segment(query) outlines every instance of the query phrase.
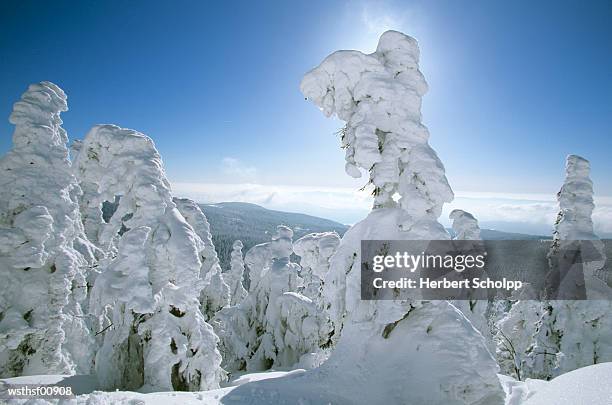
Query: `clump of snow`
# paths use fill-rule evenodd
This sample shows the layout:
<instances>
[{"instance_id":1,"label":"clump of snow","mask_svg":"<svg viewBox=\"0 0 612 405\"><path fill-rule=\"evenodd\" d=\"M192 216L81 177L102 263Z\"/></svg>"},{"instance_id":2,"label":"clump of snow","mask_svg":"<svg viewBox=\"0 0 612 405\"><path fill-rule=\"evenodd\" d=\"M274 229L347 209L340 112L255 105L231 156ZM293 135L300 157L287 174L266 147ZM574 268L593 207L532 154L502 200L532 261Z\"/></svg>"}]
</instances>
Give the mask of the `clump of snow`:
<instances>
[{"instance_id":1,"label":"clump of snow","mask_svg":"<svg viewBox=\"0 0 612 405\"><path fill-rule=\"evenodd\" d=\"M247 292L243 284L243 278L245 269L245 265L242 253L243 243L239 240L237 240L233 243L231 255L230 270L223 275L230 289L231 305L238 305L243 301L247 294Z\"/></svg>"},{"instance_id":2,"label":"clump of snow","mask_svg":"<svg viewBox=\"0 0 612 405\"><path fill-rule=\"evenodd\" d=\"M0 269L0 376L10 376L43 373L90 372L92 338L83 314L83 303L87 290L87 269L95 259L96 249L86 239L81 222L78 201L81 190L72 173L68 155L66 131L61 127L60 113L67 110L67 97L59 87L49 81L31 85L15 105L9 120L14 126L13 147L0 161Z\"/></svg>"},{"instance_id":3,"label":"clump of snow","mask_svg":"<svg viewBox=\"0 0 612 405\"><path fill-rule=\"evenodd\" d=\"M288 371L273 371L259 372L243 374L228 383L227 386L231 386L233 387L238 386L249 383L275 378L291 375L299 374L304 372L304 370L299 368Z\"/></svg>"},{"instance_id":4,"label":"clump of snow","mask_svg":"<svg viewBox=\"0 0 612 405\"><path fill-rule=\"evenodd\" d=\"M218 266L205 240L208 230L204 217L192 202L179 200L180 207L193 226L184 217L173 199L160 157L151 139L138 132L111 125L101 125L93 127L84 140L75 162L76 172L82 182L89 185L81 203L83 212L96 212L97 226L91 229L108 257L102 262L91 295L91 310L98 320L96 327L100 348L96 355L96 373L103 388L138 388L144 384L146 389L171 390L197 390L217 388L222 377L221 358L216 346L219 340L200 309L200 294L211 280L208 276L216 271L202 266ZM116 201L116 206L107 221L102 216L103 201Z\"/></svg>"}]
</instances>

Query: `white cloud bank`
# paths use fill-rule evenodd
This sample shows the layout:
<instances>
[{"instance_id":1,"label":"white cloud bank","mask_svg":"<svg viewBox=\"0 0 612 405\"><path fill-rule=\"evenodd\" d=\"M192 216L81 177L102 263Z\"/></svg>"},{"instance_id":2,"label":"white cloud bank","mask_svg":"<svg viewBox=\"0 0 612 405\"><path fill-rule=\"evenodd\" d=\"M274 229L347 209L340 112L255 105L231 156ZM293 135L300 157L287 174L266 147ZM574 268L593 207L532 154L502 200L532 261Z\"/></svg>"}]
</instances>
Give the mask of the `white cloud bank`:
<instances>
[{"instance_id":1,"label":"white cloud bank","mask_svg":"<svg viewBox=\"0 0 612 405\"><path fill-rule=\"evenodd\" d=\"M254 203L270 209L304 213L331 219L343 223L352 224L364 218L370 210L372 202L368 191L361 191L349 188L286 186L275 186L247 183L239 184L185 183L173 183L173 189L176 195L192 198L198 202L207 203L230 201ZM452 203L446 205L441 219L444 226L449 226L448 215L452 209L459 208L474 213L484 228L496 229L502 231L546 235L550 235L557 212L557 204L554 195L536 194L513 194L466 192L458 191ZM593 216L596 232L602 237L612 237L612 197L595 197L596 208Z\"/></svg>"},{"instance_id":2,"label":"white cloud bank","mask_svg":"<svg viewBox=\"0 0 612 405\"><path fill-rule=\"evenodd\" d=\"M365 217L370 209L372 203L368 193L347 188L313 187L301 186L274 186L248 183L240 184L186 183L172 183L173 190L176 195L190 198L203 203L232 202L245 202L257 204L267 208L292 212L299 212L331 219L344 223L353 223Z\"/></svg>"}]
</instances>

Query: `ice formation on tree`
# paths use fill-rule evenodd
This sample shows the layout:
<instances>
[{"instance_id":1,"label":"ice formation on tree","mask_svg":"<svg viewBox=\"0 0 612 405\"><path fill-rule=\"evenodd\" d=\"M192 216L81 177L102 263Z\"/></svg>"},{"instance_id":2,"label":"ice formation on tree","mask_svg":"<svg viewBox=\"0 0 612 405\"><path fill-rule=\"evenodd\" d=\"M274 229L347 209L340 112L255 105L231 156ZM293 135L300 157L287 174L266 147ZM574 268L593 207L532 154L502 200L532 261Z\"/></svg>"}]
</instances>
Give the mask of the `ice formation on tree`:
<instances>
[{"instance_id":1,"label":"ice formation on tree","mask_svg":"<svg viewBox=\"0 0 612 405\"><path fill-rule=\"evenodd\" d=\"M258 283L262 276L262 272L269 267L272 259L270 248L270 242L266 242L254 246L246 252L244 259L245 265L248 270L249 284L248 289L250 293Z\"/></svg>"},{"instance_id":2,"label":"ice formation on tree","mask_svg":"<svg viewBox=\"0 0 612 405\"><path fill-rule=\"evenodd\" d=\"M592 213L595 206L593 199L593 186L590 176L590 163L585 159L576 155L568 155L566 162L566 177L563 185L557 195L559 206L559 212L554 226L553 237L553 241L574 240L596 240L597 238L593 231Z\"/></svg>"},{"instance_id":3,"label":"ice formation on tree","mask_svg":"<svg viewBox=\"0 0 612 405\"><path fill-rule=\"evenodd\" d=\"M469 299L467 300L458 300L453 302L453 305L461 311L475 328L483 335L490 351L495 353L495 344L492 332L492 325L490 324L489 317L491 310L491 305L488 300ZM477 241L481 240L480 229L477 219L470 213L459 209L455 209L450 213L449 217L452 221L452 228L455 235L454 239L459 240L473 240Z\"/></svg>"},{"instance_id":4,"label":"ice formation on tree","mask_svg":"<svg viewBox=\"0 0 612 405\"><path fill-rule=\"evenodd\" d=\"M419 49L414 39L395 31L387 31L381 36L376 52L369 55L356 51L338 51L329 56L317 67L306 74L300 86L303 94L321 108L327 116L334 114L346 122L342 142L347 151L347 173L357 176L359 167L370 171L370 180L375 186L374 210L366 218L348 230L331 262L325 288L335 292L335 298L330 307L335 322L344 322L341 336L329 360L317 369L292 380L283 391L283 395L291 395L289 387L308 381L338 387L334 395L356 403L388 402L489 404L503 401L503 393L496 375L498 367L487 349L483 338L457 309L446 301L386 300L362 301L360 291L360 244L363 239L448 239L449 235L438 221L444 203L452 200L453 194L444 174L444 167L428 143L428 131L421 123L421 97L428 87L418 68ZM377 384L355 384L348 381L366 379L376 375Z\"/></svg>"},{"instance_id":5,"label":"ice formation on tree","mask_svg":"<svg viewBox=\"0 0 612 405\"><path fill-rule=\"evenodd\" d=\"M164 390L180 389L197 390L216 388L223 374L220 355L216 347L218 339L200 310L199 295L209 279L202 278L203 263L208 259L206 244L198 234L205 231L201 219L188 201L179 201L180 206L196 228L192 227L181 213L173 199L160 157L151 139L140 133L112 125L100 125L91 129L84 140L75 162L76 172L81 182L88 185L81 206L83 211L99 222L89 230L109 255L102 264L91 294L91 310L98 320L97 330L100 347L96 356L96 373L102 387L135 389L141 386ZM114 203L112 211L103 213L104 201Z\"/></svg>"},{"instance_id":6,"label":"ice formation on tree","mask_svg":"<svg viewBox=\"0 0 612 405\"><path fill-rule=\"evenodd\" d=\"M419 52L416 40L397 32L390 31L382 35L375 53L368 55L355 51L338 51L329 56L315 69L309 72L302 81L301 88L304 95L321 108L326 116L336 115L347 124L342 133L342 146L346 151L346 171L351 176L360 177L360 168L370 171L370 181L374 186L374 207L396 207L395 194L399 194L399 205L405 212L408 230L425 215L426 219L435 221L441 213L442 204L452 200L453 194L446 179L443 166L434 150L428 144L429 132L421 122L421 98L427 90L427 83L418 68Z\"/></svg>"},{"instance_id":7,"label":"ice formation on tree","mask_svg":"<svg viewBox=\"0 0 612 405\"><path fill-rule=\"evenodd\" d=\"M30 85L14 107L9 119L16 127L13 136L13 147L0 161L0 324L0 376L36 374L67 374L77 372L90 373L91 364L92 338L84 317L82 304L87 292L87 269L94 261L95 249L84 236L77 200L81 190L72 173L68 155L66 131L61 127L60 113L67 110L67 97L59 87L49 81Z\"/></svg>"},{"instance_id":8,"label":"ice formation on tree","mask_svg":"<svg viewBox=\"0 0 612 405\"><path fill-rule=\"evenodd\" d=\"M243 301L247 294L247 292L243 285L243 279L245 267L242 252L243 244L240 240L236 240L233 244L231 255L231 267L229 272L225 273L224 277L230 289L231 303L234 306L239 304Z\"/></svg>"},{"instance_id":9,"label":"ice formation on tree","mask_svg":"<svg viewBox=\"0 0 612 405\"><path fill-rule=\"evenodd\" d=\"M289 227L277 226L277 232L267 246L271 261L267 267L257 273L262 275L251 287L249 294L239 306L227 308L219 312L214 322L221 340L221 346L224 356L224 365L229 371L246 369L250 371L265 370L271 367L287 367L296 364L302 355L316 351L328 342L331 328L327 318L312 300L296 292L300 284L299 265L290 261L293 232Z\"/></svg>"},{"instance_id":10,"label":"ice formation on tree","mask_svg":"<svg viewBox=\"0 0 612 405\"><path fill-rule=\"evenodd\" d=\"M459 209L455 209L450 213L449 217L452 221L452 227L455 234L455 239L462 240L481 240L480 230L477 219L470 213Z\"/></svg>"},{"instance_id":11,"label":"ice formation on tree","mask_svg":"<svg viewBox=\"0 0 612 405\"><path fill-rule=\"evenodd\" d=\"M593 232L592 213L594 207L592 182L590 178L590 163L584 158L574 155L568 155L566 165L566 176L563 186L557 195L559 203L559 213L554 227L553 238L549 259L552 267L569 250L579 245L582 252L582 270L584 274L587 301L563 300L552 300L543 302L542 315L538 322L533 347L529 354L530 376L548 379L560 374L582 367L602 362L612 361L612 303L609 299L612 291L605 283L596 277L606 259L602 244ZM599 299L603 293L607 299ZM562 278L561 289L564 282Z\"/></svg>"},{"instance_id":12,"label":"ice formation on tree","mask_svg":"<svg viewBox=\"0 0 612 405\"><path fill-rule=\"evenodd\" d=\"M322 291L323 281L329 271L330 259L337 249L340 243L340 238L336 232L325 232L323 233L312 233L306 235L294 242L293 246L293 250L296 255L300 256L301 276L303 278L304 286L303 294L321 306L323 306L322 295Z\"/></svg>"},{"instance_id":13,"label":"ice formation on tree","mask_svg":"<svg viewBox=\"0 0 612 405\"><path fill-rule=\"evenodd\" d=\"M504 303L507 308L507 313L496 322L493 330L496 343L496 357L503 374L509 375L519 380L523 380L528 377L532 377L531 368L529 364L528 356L533 350L534 335L537 324L541 318L543 313L543 306L540 301L528 300L520 300L515 302L509 301L498 301L497 304L502 306Z\"/></svg>"},{"instance_id":14,"label":"ice formation on tree","mask_svg":"<svg viewBox=\"0 0 612 405\"><path fill-rule=\"evenodd\" d=\"M230 305L230 288L224 280L216 250L212 241L212 236L210 230L210 226L206 217L198 205L193 200L174 198L174 201L179 211L194 230L199 238L197 242L200 259L202 263L200 270L200 277L205 281L205 286L202 290L200 298L203 313L210 319L223 307Z\"/></svg>"}]
</instances>

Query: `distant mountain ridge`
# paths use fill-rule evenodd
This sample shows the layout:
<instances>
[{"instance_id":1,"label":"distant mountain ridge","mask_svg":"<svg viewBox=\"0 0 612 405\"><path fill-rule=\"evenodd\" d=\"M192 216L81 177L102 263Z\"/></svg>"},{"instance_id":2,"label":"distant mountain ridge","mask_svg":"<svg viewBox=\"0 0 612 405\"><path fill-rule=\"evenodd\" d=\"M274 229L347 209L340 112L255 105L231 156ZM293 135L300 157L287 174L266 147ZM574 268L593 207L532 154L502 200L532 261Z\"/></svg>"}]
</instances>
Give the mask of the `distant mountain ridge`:
<instances>
[{"instance_id":1,"label":"distant mountain ridge","mask_svg":"<svg viewBox=\"0 0 612 405\"><path fill-rule=\"evenodd\" d=\"M277 225L285 225L293 229L295 240L309 233L335 231L341 236L348 230L349 226L335 221L301 213L294 213L267 209L256 204L239 202L221 202L213 204L198 204L209 220L213 239L222 267L225 272L229 267L232 245L235 240L239 239L244 243L243 254L256 244L269 241ZM482 238L488 240L507 240L516 239L520 240L551 239L547 236L513 233L487 229L481 229ZM447 230L453 235L452 229Z\"/></svg>"},{"instance_id":2,"label":"distant mountain ridge","mask_svg":"<svg viewBox=\"0 0 612 405\"><path fill-rule=\"evenodd\" d=\"M335 231L342 237L349 226L334 221L300 213L292 213L267 209L255 204L239 202L223 202L212 204L198 204L209 220L213 239L223 270L228 269L232 245L235 240L239 239L244 243L243 254L254 245L268 241L278 225L285 225L293 229L295 240L309 233Z\"/></svg>"}]
</instances>

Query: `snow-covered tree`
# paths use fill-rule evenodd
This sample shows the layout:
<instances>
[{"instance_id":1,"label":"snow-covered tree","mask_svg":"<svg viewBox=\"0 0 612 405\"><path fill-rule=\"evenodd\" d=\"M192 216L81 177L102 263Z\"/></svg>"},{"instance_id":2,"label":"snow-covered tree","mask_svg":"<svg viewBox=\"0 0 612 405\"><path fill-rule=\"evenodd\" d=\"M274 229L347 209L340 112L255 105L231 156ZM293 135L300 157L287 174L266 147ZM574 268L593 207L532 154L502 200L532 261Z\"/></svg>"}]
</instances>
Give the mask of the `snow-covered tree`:
<instances>
[{"instance_id":1,"label":"snow-covered tree","mask_svg":"<svg viewBox=\"0 0 612 405\"><path fill-rule=\"evenodd\" d=\"M461 311L471 323L484 337L490 351L494 354L496 345L493 337L491 319L492 303L487 300L477 299L456 300L452 304ZM470 213L459 209L455 209L450 213L449 217L452 221L452 227L456 240L470 240L481 241L480 230L477 219Z\"/></svg>"},{"instance_id":2,"label":"snow-covered tree","mask_svg":"<svg viewBox=\"0 0 612 405\"><path fill-rule=\"evenodd\" d=\"M93 340L85 319L82 305L88 289L87 280L88 267L94 262L95 248L86 238L81 223L78 200L81 190L72 173L68 155L66 131L61 127L60 113L67 110L67 97L59 87L49 81L31 85L14 106L9 121L16 126L13 136L13 147L0 161L0 376L13 376L26 374L68 374L76 372L89 373L92 366Z\"/></svg>"},{"instance_id":3,"label":"snow-covered tree","mask_svg":"<svg viewBox=\"0 0 612 405\"><path fill-rule=\"evenodd\" d=\"M530 376L547 379L572 370L589 365L612 360L612 289L599 277L606 259L602 243L593 232L592 213L594 207L592 182L590 178L590 163L580 156L568 155L566 165L566 178L557 196L559 203L559 213L554 226L553 241L549 255L550 270L563 269L561 262L578 249L582 254L579 266L572 266L567 273L558 274L560 297L567 291L571 294L577 287L584 286L586 296L590 300L548 300L543 303L541 317L538 322L533 345L529 355ZM574 269L581 270L576 274L571 274Z\"/></svg>"},{"instance_id":4,"label":"snow-covered tree","mask_svg":"<svg viewBox=\"0 0 612 405\"><path fill-rule=\"evenodd\" d=\"M245 369L250 371L265 370L271 367L287 367L296 364L304 354L314 352L328 343L331 327L327 318L312 300L297 292L300 282L299 272L300 266L289 261L293 249L292 244L293 231L285 226L278 226L277 231L265 249L270 253L270 264L259 272L260 276L245 299L239 306L227 308L219 312L214 322L221 340L221 346L224 356L224 365L229 371Z\"/></svg>"},{"instance_id":5,"label":"snow-covered tree","mask_svg":"<svg viewBox=\"0 0 612 405\"><path fill-rule=\"evenodd\" d=\"M223 307L230 305L230 289L224 280L215 247L212 241L212 236L210 230L210 226L206 217L197 204L193 200L173 198L179 211L185 219L193 228L200 240L197 241L200 259L202 263L200 271L200 276L205 282L205 286L201 293L200 299L203 313L210 319Z\"/></svg>"},{"instance_id":6,"label":"snow-covered tree","mask_svg":"<svg viewBox=\"0 0 612 405\"><path fill-rule=\"evenodd\" d=\"M233 248L231 254L231 267L228 272L224 273L224 277L230 289L231 301L231 305L238 305L243 301L247 294L247 292L243 285L243 279L245 267L242 252L243 245L240 240L236 240L233 244Z\"/></svg>"},{"instance_id":7,"label":"snow-covered tree","mask_svg":"<svg viewBox=\"0 0 612 405\"><path fill-rule=\"evenodd\" d=\"M250 248L246 253L244 259L245 265L248 270L248 277L249 279L248 290L250 293L258 283L262 276L262 272L269 267L272 259L270 248L270 242L267 242L258 244Z\"/></svg>"},{"instance_id":8,"label":"snow-covered tree","mask_svg":"<svg viewBox=\"0 0 612 405\"><path fill-rule=\"evenodd\" d=\"M553 236L553 240L560 244L565 240L596 240L598 239L593 230L592 213L595 206L593 198L593 186L590 176L590 164L588 160L576 155L568 155L566 161L566 175L564 183L557 195L559 206L559 212L554 225Z\"/></svg>"},{"instance_id":9,"label":"snow-covered tree","mask_svg":"<svg viewBox=\"0 0 612 405\"><path fill-rule=\"evenodd\" d=\"M312 233L306 235L294 242L293 246L293 250L296 255L300 256L301 276L304 281L304 289L302 294L314 301L319 305L323 307L322 296L322 292L323 280L329 271L330 259L335 252L340 243L340 238L336 232L325 232L321 233Z\"/></svg>"},{"instance_id":10,"label":"snow-covered tree","mask_svg":"<svg viewBox=\"0 0 612 405\"><path fill-rule=\"evenodd\" d=\"M452 221L452 228L455 234L455 239L460 240L481 240L480 229L477 219L471 213L458 209L454 209L449 215L449 217Z\"/></svg>"},{"instance_id":11,"label":"snow-covered tree","mask_svg":"<svg viewBox=\"0 0 612 405\"><path fill-rule=\"evenodd\" d=\"M96 355L96 373L102 387L134 389L144 385L148 389L177 390L199 390L217 388L224 373L220 367L221 358L216 346L218 338L200 310L200 293L211 279L202 277L203 263L214 263L199 233L202 219L189 202L179 201L181 207L196 228L189 224L173 200L161 159L151 139L140 133L112 125L102 125L93 127L84 140L75 163L79 181L89 185L81 203L82 212L96 212L97 225L89 230L96 233L98 242L108 255L101 265L91 295L91 310L98 320L98 339L101 346ZM112 210L103 212L104 202L113 202Z\"/></svg>"},{"instance_id":12,"label":"snow-covered tree","mask_svg":"<svg viewBox=\"0 0 612 405\"><path fill-rule=\"evenodd\" d=\"M494 323L493 331L496 344L495 355L503 374L509 375L520 380L533 377L528 356L533 350L534 336L537 325L543 315L544 307L540 301L530 300L507 301L503 300L495 302L508 312Z\"/></svg>"},{"instance_id":13,"label":"snow-covered tree","mask_svg":"<svg viewBox=\"0 0 612 405\"><path fill-rule=\"evenodd\" d=\"M428 130L421 122L421 98L428 86L418 68L419 50L415 39L395 31L387 31L381 36L376 52L368 55L355 51L336 51L303 78L301 89L304 95L322 109L327 116L335 114L346 123L342 136L342 146L346 149L347 171L350 175L360 176L359 168L369 170L375 198L374 209L366 218L348 230L331 262L330 271L324 285L335 292L325 295L336 297L330 308L336 323L344 320L344 326L335 350L327 362L302 379L325 380L335 386L351 386L351 392L339 393L360 403L382 402L411 402L488 404L503 402L503 392L496 376L498 367L487 349L483 338L457 309L446 301L388 300L361 301L360 274L360 245L362 240L449 239L449 235L438 221L444 203L452 200L453 194L445 176L444 168L433 149L428 145ZM349 384L343 380L371 378L374 374L380 384Z\"/></svg>"}]
</instances>

